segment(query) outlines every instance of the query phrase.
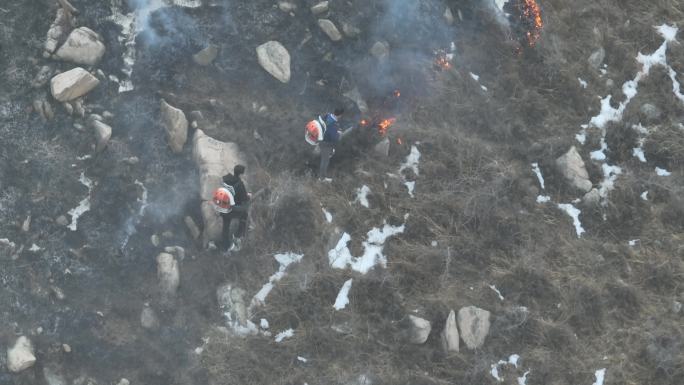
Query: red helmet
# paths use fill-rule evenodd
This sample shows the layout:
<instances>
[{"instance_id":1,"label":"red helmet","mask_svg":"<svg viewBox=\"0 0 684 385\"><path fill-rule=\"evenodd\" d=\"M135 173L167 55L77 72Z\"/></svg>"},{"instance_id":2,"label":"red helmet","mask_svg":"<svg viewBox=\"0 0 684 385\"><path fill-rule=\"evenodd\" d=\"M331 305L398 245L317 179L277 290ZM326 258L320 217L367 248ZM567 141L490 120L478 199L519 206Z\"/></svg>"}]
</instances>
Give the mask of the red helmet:
<instances>
[{"instance_id":1,"label":"red helmet","mask_svg":"<svg viewBox=\"0 0 684 385\"><path fill-rule=\"evenodd\" d=\"M215 206L216 210L222 213L226 213L230 212L235 203L233 195L227 188L221 187L214 191L212 200Z\"/></svg>"},{"instance_id":2,"label":"red helmet","mask_svg":"<svg viewBox=\"0 0 684 385\"><path fill-rule=\"evenodd\" d=\"M306 126L306 134L305 138L307 142L313 145L317 144L317 143L323 139L323 131L320 123L316 120L311 120L313 121L308 122Z\"/></svg>"}]
</instances>

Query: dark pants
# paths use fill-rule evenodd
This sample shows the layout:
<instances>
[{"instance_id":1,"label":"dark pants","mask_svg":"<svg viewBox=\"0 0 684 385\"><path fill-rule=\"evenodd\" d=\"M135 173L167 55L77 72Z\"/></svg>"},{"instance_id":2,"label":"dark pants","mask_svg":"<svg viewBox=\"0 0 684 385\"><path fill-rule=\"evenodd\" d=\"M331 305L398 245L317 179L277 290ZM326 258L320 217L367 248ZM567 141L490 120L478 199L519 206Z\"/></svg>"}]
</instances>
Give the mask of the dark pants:
<instances>
[{"instance_id":1,"label":"dark pants","mask_svg":"<svg viewBox=\"0 0 684 385\"><path fill-rule=\"evenodd\" d=\"M319 144L320 154L320 164L318 178L323 179L327 177L327 170L329 165L330 159L333 155L334 151L334 146L329 143L323 142Z\"/></svg>"},{"instance_id":2,"label":"dark pants","mask_svg":"<svg viewBox=\"0 0 684 385\"><path fill-rule=\"evenodd\" d=\"M222 237L223 245L223 249L227 250L231 248L233 243L233 235L231 231L231 224L234 219L239 221L238 229L235 235L239 238L243 237L245 235L248 215L248 205L234 206L231 212L221 215L223 222Z\"/></svg>"}]
</instances>

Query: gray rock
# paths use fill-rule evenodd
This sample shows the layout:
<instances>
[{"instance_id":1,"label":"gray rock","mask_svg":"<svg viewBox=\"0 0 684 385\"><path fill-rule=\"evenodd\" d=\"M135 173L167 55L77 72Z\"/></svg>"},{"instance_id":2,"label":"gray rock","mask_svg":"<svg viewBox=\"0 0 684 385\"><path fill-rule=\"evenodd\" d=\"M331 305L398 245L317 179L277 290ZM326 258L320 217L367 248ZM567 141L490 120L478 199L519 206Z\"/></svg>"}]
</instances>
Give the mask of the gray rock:
<instances>
[{"instance_id":1,"label":"gray rock","mask_svg":"<svg viewBox=\"0 0 684 385\"><path fill-rule=\"evenodd\" d=\"M354 38L358 37L361 33L361 30L357 27L347 22L343 22L342 24L342 28L343 32L346 36L350 38Z\"/></svg>"},{"instance_id":2,"label":"gray rock","mask_svg":"<svg viewBox=\"0 0 684 385\"><path fill-rule=\"evenodd\" d=\"M199 228L195 222L190 216L185 216L184 221L191 235L194 240L198 240L201 234L201 232Z\"/></svg>"},{"instance_id":3,"label":"gray rock","mask_svg":"<svg viewBox=\"0 0 684 385\"><path fill-rule=\"evenodd\" d=\"M369 109L367 103L359 91L357 86L343 94L343 96L353 101L357 106L362 113L367 113Z\"/></svg>"},{"instance_id":4,"label":"gray rock","mask_svg":"<svg viewBox=\"0 0 684 385\"><path fill-rule=\"evenodd\" d=\"M162 295L168 298L175 295L179 286L180 281L178 264L175 258L171 254L165 253L160 253L157 257L157 272L159 283L159 287Z\"/></svg>"},{"instance_id":5,"label":"gray rock","mask_svg":"<svg viewBox=\"0 0 684 385\"><path fill-rule=\"evenodd\" d=\"M66 41L57 51L54 56L60 59L79 64L92 66L98 63L105 53L105 45L102 43L101 38L97 33L86 27L80 27L72 31L69 35Z\"/></svg>"},{"instance_id":6,"label":"gray rock","mask_svg":"<svg viewBox=\"0 0 684 385\"><path fill-rule=\"evenodd\" d=\"M597 50L591 54L588 60L589 65L596 70L599 70L605 58L606 53L603 47L602 47Z\"/></svg>"},{"instance_id":7,"label":"gray rock","mask_svg":"<svg viewBox=\"0 0 684 385\"><path fill-rule=\"evenodd\" d=\"M70 353L72 352L72 348L69 346L71 345L69 345L65 343L66 344L62 344L62 348L65 353Z\"/></svg>"},{"instance_id":8,"label":"gray rock","mask_svg":"<svg viewBox=\"0 0 684 385\"><path fill-rule=\"evenodd\" d=\"M96 152L99 152L105 149L108 144L112 134L112 128L108 125L98 120L91 120L90 124L94 131L96 142Z\"/></svg>"},{"instance_id":9,"label":"gray rock","mask_svg":"<svg viewBox=\"0 0 684 385\"><path fill-rule=\"evenodd\" d=\"M457 320L461 338L462 338L468 349L476 349L482 346L489 332L490 326L490 312L473 306L469 306L459 309Z\"/></svg>"},{"instance_id":10,"label":"gray rock","mask_svg":"<svg viewBox=\"0 0 684 385\"><path fill-rule=\"evenodd\" d=\"M159 321L155 311L148 305L150 304L145 304L141 312L140 319L141 324L143 328L151 330L157 329L159 326Z\"/></svg>"},{"instance_id":11,"label":"gray rock","mask_svg":"<svg viewBox=\"0 0 684 385\"><path fill-rule=\"evenodd\" d=\"M378 155L385 157L389 156L390 144L390 139L386 137L381 141L377 144L375 145L374 150Z\"/></svg>"},{"instance_id":12,"label":"gray rock","mask_svg":"<svg viewBox=\"0 0 684 385\"><path fill-rule=\"evenodd\" d=\"M183 261L185 257L185 250L183 247L177 246L169 246L164 248L164 252L175 255L179 260Z\"/></svg>"},{"instance_id":13,"label":"gray rock","mask_svg":"<svg viewBox=\"0 0 684 385\"><path fill-rule=\"evenodd\" d=\"M48 56L54 52L57 48L59 42L63 37L70 27L69 23L69 19L63 9L59 8L56 14L56 18L51 25L48 31L46 41L44 47L45 51Z\"/></svg>"},{"instance_id":14,"label":"gray rock","mask_svg":"<svg viewBox=\"0 0 684 385\"><path fill-rule=\"evenodd\" d=\"M449 314L444 328L441 334L441 338L442 346L444 350L447 354L451 352L459 352L459 335L456 322L456 318L455 311L451 310Z\"/></svg>"},{"instance_id":15,"label":"gray rock","mask_svg":"<svg viewBox=\"0 0 684 385\"><path fill-rule=\"evenodd\" d=\"M445 20L448 25L452 25L454 22L454 17L452 12L450 8L448 7L447 7L443 15L443 16Z\"/></svg>"},{"instance_id":16,"label":"gray rock","mask_svg":"<svg viewBox=\"0 0 684 385\"><path fill-rule=\"evenodd\" d=\"M287 1L279 1L278 4L279 9L284 12L289 13L297 9L297 5Z\"/></svg>"},{"instance_id":17,"label":"gray rock","mask_svg":"<svg viewBox=\"0 0 684 385\"><path fill-rule=\"evenodd\" d=\"M166 130L168 142L171 149L174 153L178 153L182 152L183 147L187 140L188 122L183 111L174 107L169 105L163 98L161 101L161 120Z\"/></svg>"},{"instance_id":18,"label":"gray rock","mask_svg":"<svg viewBox=\"0 0 684 385\"><path fill-rule=\"evenodd\" d=\"M217 46L213 45L210 45L193 55L193 59L195 63L202 66L206 66L211 64L215 60L217 56L219 51Z\"/></svg>"},{"instance_id":19,"label":"gray rock","mask_svg":"<svg viewBox=\"0 0 684 385\"><path fill-rule=\"evenodd\" d=\"M153 245L153 246L158 247L160 244L160 239L158 235L157 234L153 234L150 238L150 240Z\"/></svg>"},{"instance_id":20,"label":"gray rock","mask_svg":"<svg viewBox=\"0 0 684 385\"><path fill-rule=\"evenodd\" d=\"M649 123L655 122L661 118L662 114L661 110L655 105L648 103L644 103L640 108L640 112L643 117Z\"/></svg>"},{"instance_id":21,"label":"gray rock","mask_svg":"<svg viewBox=\"0 0 684 385\"><path fill-rule=\"evenodd\" d=\"M408 315L409 323L409 342L413 344L422 344L426 342L431 331L431 326L430 322L422 318L412 315Z\"/></svg>"},{"instance_id":22,"label":"gray rock","mask_svg":"<svg viewBox=\"0 0 684 385\"><path fill-rule=\"evenodd\" d=\"M14 346L7 349L7 367L10 372L17 373L29 368L35 365L36 359L31 341L26 336L20 336L15 342Z\"/></svg>"},{"instance_id":23,"label":"gray rock","mask_svg":"<svg viewBox=\"0 0 684 385\"><path fill-rule=\"evenodd\" d=\"M329 11L329 1L323 1L311 7L311 12L315 15L320 15Z\"/></svg>"},{"instance_id":24,"label":"gray rock","mask_svg":"<svg viewBox=\"0 0 684 385\"><path fill-rule=\"evenodd\" d=\"M319 19L318 24L322 31L333 41L339 41L342 39L342 35L338 29L332 21L327 19Z\"/></svg>"},{"instance_id":25,"label":"gray rock","mask_svg":"<svg viewBox=\"0 0 684 385\"><path fill-rule=\"evenodd\" d=\"M68 102L63 102L62 104L64 108L69 115L73 115L74 111L74 108L72 104Z\"/></svg>"},{"instance_id":26,"label":"gray rock","mask_svg":"<svg viewBox=\"0 0 684 385\"><path fill-rule=\"evenodd\" d=\"M73 107L74 111L75 114L80 117L85 117L85 109L83 105L83 101L82 98L78 98L71 103Z\"/></svg>"},{"instance_id":27,"label":"gray rock","mask_svg":"<svg viewBox=\"0 0 684 385\"><path fill-rule=\"evenodd\" d=\"M592 207L597 206L600 202L601 197L600 194L599 190L595 188L592 188L589 192L585 194L582 200L583 203L587 206Z\"/></svg>"},{"instance_id":28,"label":"gray rock","mask_svg":"<svg viewBox=\"0 0 684 385\"><path fill-rule=\"evenodd\" d=\"M288 83L291 75L290 70L290 57L289 53L282 44L276 41L269 41L256 48L259 64L270 74L283 83Z\"/></svg>"},{"instance_id":29,"label":"gray rock","mask_svg":"<svg viewBox=\"0 0 684 385\"><path fill-rule=\"evenodd\" d=\"M247 325L248 319L247 305L244 298L247 293L242 289L237 287L233 287L229 282L219 287L216 292L219 306L223 312L230 315L230 320L243 326Z\"/></svg>"},{"instance_id":30,"label":"gray rock","mask_svg":"<svg viewBox=\"0 0 684 385\"><path fill-rule=\"evenodd\" d=\"M375 43L374 43L370 50L371 55L375 57L375 58L379 60L383 60L387 58L389 56L390 52L390 48L389 43L388 43L384 41L379 41Z\"/></svg>"},{"instance_id":31,"label":"gray rock","mask_svg":"<svg viewBox=\"0 0 684 385\"><path fill-rule=\"evenodd\" d=\"M56 222L58 225L64 226L66 226L70 223L69 222L65 215L60 215L61 216L57 217Z\"/></svg>"},{"instance_id":32,"label":"gray rock","mask_svg":"<svg viewBox=\"0 0 684 385\"><path fill-rule=\"evenodd\" d=\"M556 159L556 164L559 170L570 183L571 185L584 192L589 192L592 188L592 184L589 177L585 164L582 159L576 148L572 146L567 153Z\"/></svg>"},{"instance_id":33,"label":"gray rock","mask_svg":"<svg viewBox=\"0 0 684 385\"><path fill-rule=\"evenodd\" d=\"M678 301L673 301L672 308L672 309L675 314L679 314L682 310L682 303Z\"/></svg>"},{"instance_id":34,"label":"gray rock","mask_svg":"<svg viewBox=\"0 0 684 385\"><path fill-rule=\"evenodd\" d=\"M86 94L96 87L99 83L99 80L84 69L79 67L78 67L68 71L57 75L51 79L51 92L54 98L62 102L76 99Z\"/></svg>"}]
</instances>

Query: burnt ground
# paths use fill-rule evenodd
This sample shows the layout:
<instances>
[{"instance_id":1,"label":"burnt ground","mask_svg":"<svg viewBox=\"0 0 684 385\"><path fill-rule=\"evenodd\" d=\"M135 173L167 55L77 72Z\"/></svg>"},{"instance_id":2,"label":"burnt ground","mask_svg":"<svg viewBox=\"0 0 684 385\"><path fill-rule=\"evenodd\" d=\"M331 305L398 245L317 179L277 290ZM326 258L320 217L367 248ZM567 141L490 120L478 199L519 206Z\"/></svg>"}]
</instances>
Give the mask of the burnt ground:
<instances>
[{"instance_id":1,"label":"burnt ground","mask_svg":"<svg viewBox=\"0 0 684 385\"><path fill-rule=\"evenodd\" d=\"M559 204L580 197L555 169L553 160L575 144L586 162L594 186L602 181L601 163L590 161L590 153L599 147L598 133L590 130L584 147L574 141L580 127L600 112L599 96L624 100L619 87L639 70L636 53L652 53L662 42L653 25L684 25L683 7L675 1L540 1L545 24L540 41L532 48L480 1L331 1L329 19L358 26L361 35L333 43L321 32L308 8L315 2L299 1L292 17L269 1L216 1L199 8L164 7L152 14L149 29L138 35L133 92L119 94L115 83L105 79L85 100L92 113L112 112L113 138L105 152L94 155L91 133L73 128L79 122L55 103L56 119L45 123L30 108L35 97L50 97L47 88L31 89L29 83L41 65L67 71L72 65L41 58L41 45L55 11L50 1L1 5L0 90L0 236L24 247L16 259L0 250L0 342L8 347L18 335L29 335L36 348L37 365L17 375L0 369L0 384L45 384L44 368L54 368L70 383L116 384L123 376L135 384L361 384L360 375L375 384L499 383L490 374L491 364L519 353L521 366L500 369L507 385L528 370L527 384L591 384L596 370L607 368L605 384L678 384L684 372L682 313L674 308L683 301L684 205L682 198L682 103L673 95L671 81L663 68L654 68L619 122L607 126L608 159L624 169L604 206L579 208L586 233L578 239L571 218L551 204L537 204L536 196L543 193ZM202 111L204 132L220 140L235 141L248 156L250 189L265 191L255 203L245 249L229 258L201 249L187 234L182 219L188 214L198 219L197 178L189 144L179 156L169 152L158 117L160 97L187 112ZM227 337L215 328L225 324L216 300L215 289L227 281L244 288L251 297L277 268L273 254L289 250L306 255L277 286L252 319L268 318L272 332L293 328L296 336L277 345L268 337ZM340 104L349 106L344 125L355 125L360 118L397 117L388 134L392 144L388 158L377 156L371 149L378 137L372 130L358 128L342 143L331 165L332 184L316 183L306 162L311 150L301 138L303 122ZM328 267L327 255L335 227L351 234L354 253L370 227L405 223L406 231L386 243L387 266L364 275ZM492 311L492 329L482 349L443 355L438 337L450 309L473 305ZM98 69L121 77L123 49L109 2L73 1L81 11L78 22L101 33L108 50ZM161 246L184 246L179 296L171 304L158 298L155 257L160 250L149 242L153 234L161 236ZM267 40L279 40L292 55L292 80L282 85L259 68L254 48ZM415 310L432 323L433 330L425 345L409 345L401 337L404 317ZM75 233L56 223L88 193L78 180L82 172L94 181L90 211L81 216ZM411 198L395 174L414 144L421 151L420 175L406 175L416 182L416 199ZM631 126L639 123L654 129L643 144L648 162L642 164L630 154L636 140ZM210 42L221 49L212 67L198 67L190 56ZM152 331L140 327L140 311L147 302L158 312L161 327ZM452 69L434 68L434 49L448 49L452 41L456 48ZM373 116L363 116L343 94L356 86L368 102ZM353 277L349 306L339 313L331 309L340 286ZM682 79L684 51L679 43L669 45L668 61ZM367 51L381 38L391 45L390 59L380 64ZM601 46L606 50L606 75L591 67L586 59ZM370 209L352 203L358 186L370 186ZM656 105L663 114L648 121L638 109L644 102ZM144 216L137 216L142 190L134 181L142 182L150 194ZM529 164L537 161L547 181L542 192ZM441 19L446 5L453 9L457 20L451 27ZM334 225L325 224L320 205L334 214ZM667 179L654 174L656 165L673 173ZM20 228L29 214L32 220L28 233ZM122 162L131 155L140 158L137 164ZM503 302L488 285L496 285L504 298ZM43 250L28 251L33 243Z\"/></svg>"}]
</instances>

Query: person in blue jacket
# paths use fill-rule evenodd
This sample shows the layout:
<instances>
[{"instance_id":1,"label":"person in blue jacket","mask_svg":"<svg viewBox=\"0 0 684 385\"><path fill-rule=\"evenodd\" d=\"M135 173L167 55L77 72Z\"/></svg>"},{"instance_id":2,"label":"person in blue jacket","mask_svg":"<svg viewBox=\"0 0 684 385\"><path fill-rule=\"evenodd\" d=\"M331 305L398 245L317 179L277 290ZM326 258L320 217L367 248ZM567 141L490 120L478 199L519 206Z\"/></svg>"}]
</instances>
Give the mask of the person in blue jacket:
<instances>
[{"instance_id":1,"label":"person in blue jacket","mask_svg":"<svg viewBox=\"0 0 684 385\"><path fill-rule=\"evenodd\" d=\"M339 121L344 113L344 108L336 108L333 113L326 114L322 119L326 126L323 140L319 143L320 155L319 179L324 180L326 177L330 159L334 155L336 145L339 141L341 136L340 134Z\"/></svg>"}]
</instances>

